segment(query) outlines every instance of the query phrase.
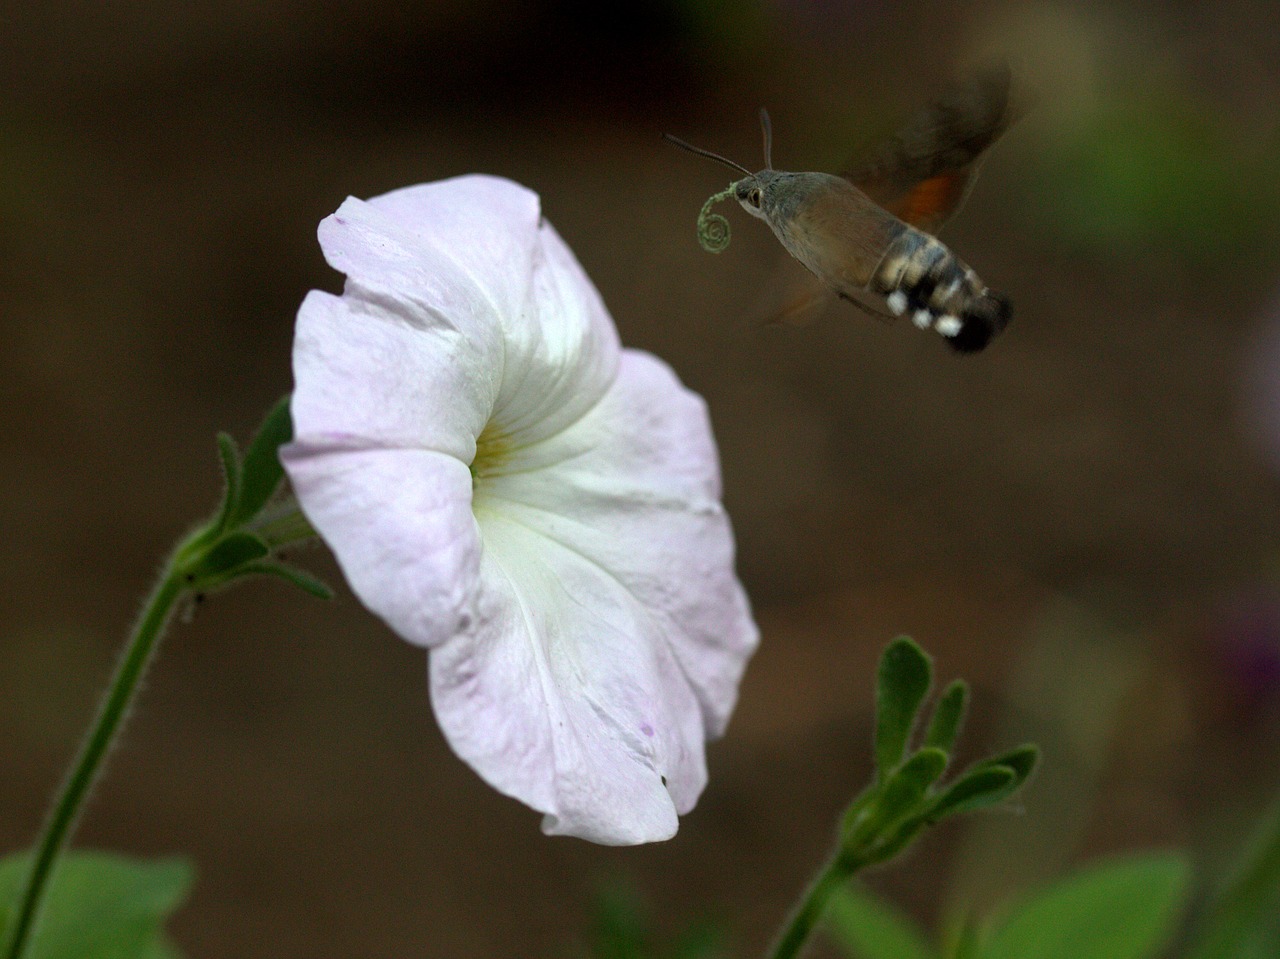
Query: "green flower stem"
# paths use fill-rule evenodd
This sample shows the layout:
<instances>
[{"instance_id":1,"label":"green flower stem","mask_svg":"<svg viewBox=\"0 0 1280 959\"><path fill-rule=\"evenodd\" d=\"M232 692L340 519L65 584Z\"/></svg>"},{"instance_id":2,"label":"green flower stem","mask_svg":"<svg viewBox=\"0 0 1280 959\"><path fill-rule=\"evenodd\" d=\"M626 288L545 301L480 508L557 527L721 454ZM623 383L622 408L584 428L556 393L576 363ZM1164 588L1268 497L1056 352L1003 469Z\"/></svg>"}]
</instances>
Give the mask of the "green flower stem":
<instances>
[{"instance_id":1,"label":"green flower stem","mask_svg":"<svg viewBox=\"0 0 1280 959\"><path fill-rule=\"evenodd\" d=\"M810 885L795 908L787 924L769 954L769 959L793 959L797 956L820 919L832 895L866 864L841 849Z\"/></svg>"},{"instance_id":2,"label":"green flower stem","mask_svg":"<svg viewBox=\"0 0 1280 959\"><path fill-rule=\"evenodd\" d=\"M128 712L129 708L177 603L187 588L186 577L174 560L170 560L149 597L121 659L96 719L75 760L56 800L39 840L37 850L19 897L3 954L6 959L22 959L29 951L33 935L57 860L67 842L95 780Z\"/></svg>"}]
</instances>

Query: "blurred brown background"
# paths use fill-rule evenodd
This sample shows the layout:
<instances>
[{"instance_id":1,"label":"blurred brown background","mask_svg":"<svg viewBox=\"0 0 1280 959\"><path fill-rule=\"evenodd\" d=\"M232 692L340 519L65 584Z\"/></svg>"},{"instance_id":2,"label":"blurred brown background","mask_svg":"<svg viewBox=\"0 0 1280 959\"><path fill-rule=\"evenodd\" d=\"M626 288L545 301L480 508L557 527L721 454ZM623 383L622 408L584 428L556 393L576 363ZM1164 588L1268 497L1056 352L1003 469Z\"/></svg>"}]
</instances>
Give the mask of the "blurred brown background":
<instances>
[{"instance_id":1,"label":"blurred brown background","mask_svg":"<svg viewBox=\"0 0 1280 959\"><path fill-rule=\"evenodd\" d=\"M46 2L12 3L0 17L0 505L0 849L26 845L97 698L120 639L161 554L217 496L215 430L245 435L288 387L292 316L307 288L339 289L314 240L315 225L344 199L474 170L528 183L602 291L628 344L656 351L709 400L721 444L727 501L765 637L726 740L711 748L711 785L672 843L627 851L541 837L536 815L491 791L446 749L428 708L423 660L341 591L329 606L270 582L226 593L173 631L77 841L145 856L187 851L200 863L200 885L173 930L192 957L569 956L585 925L594 882L624 874L648 894L667 931L709 914L724 920L740 953L757 954L827 844L835 814L868 774L871 664L888 638L907 631L936 655L942 679L963 674L977 686L970 750L1039 739L1047 760L1020 816L1000 814L939 832L873 883L930 923L956 901L988 902L1090 855L1151 844L1188 844L1213 877L1280 779L1280 333L1280 8L1262 1L1063 4L696 0L639 3L295 0L209 4ZM1016 307L1014 325L986 354L956 358L934 337L841 310L804 331L761 326L758 307L778 268L777 245L762 225L733 210L734 243L717 258L697 248L693 220L728 172L661 143L664 130L758 166L757 107L771 108L779 168L837 170L856 143L917 107L968 60L1003 51L1039 91L1039 105L998 147L946 240ZM316 548L301 561L338 584L332 559Z\"/></svg>"}]
</instances>

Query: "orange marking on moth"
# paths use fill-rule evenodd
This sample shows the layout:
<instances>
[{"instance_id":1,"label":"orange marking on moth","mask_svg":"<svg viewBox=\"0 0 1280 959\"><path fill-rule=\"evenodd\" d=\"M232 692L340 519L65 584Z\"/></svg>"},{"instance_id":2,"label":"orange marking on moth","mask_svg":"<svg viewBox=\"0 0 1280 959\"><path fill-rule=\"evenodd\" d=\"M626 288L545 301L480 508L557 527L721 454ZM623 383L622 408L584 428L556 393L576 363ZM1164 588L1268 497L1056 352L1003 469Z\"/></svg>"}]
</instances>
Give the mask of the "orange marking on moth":
<instances>
[{"instance_id":1,"label":"orange marking on moth","mask_svg":"<svg viewBox=\"0 0 1280 959\"><path fill-rule=\"evenodd\" d=\"M953 208L958 201L963 190L965 176L953 173L946 173L921 182L903 197L896 214L901 219L909 224L916 225L946 212Z\"/></svg>"}]
</instances>

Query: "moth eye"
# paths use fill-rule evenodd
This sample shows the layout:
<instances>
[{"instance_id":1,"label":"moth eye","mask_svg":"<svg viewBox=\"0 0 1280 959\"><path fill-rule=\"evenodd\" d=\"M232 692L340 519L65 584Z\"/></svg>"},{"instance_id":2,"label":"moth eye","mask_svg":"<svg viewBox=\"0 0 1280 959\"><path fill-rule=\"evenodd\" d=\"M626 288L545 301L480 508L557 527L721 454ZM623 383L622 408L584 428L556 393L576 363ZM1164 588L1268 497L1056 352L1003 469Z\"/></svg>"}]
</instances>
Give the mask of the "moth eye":
<instances>
[{"instance_id":1,"label":"moth eye","mask_svg":"<svg viewBox=\"0 0 1280 959\"><path fill-rule=\"evenodd\" d=\"M749 197L750 202L754 207L759 208L761 200L761 193L759 189L753 189Z\"/></svg>"}]
</instances>

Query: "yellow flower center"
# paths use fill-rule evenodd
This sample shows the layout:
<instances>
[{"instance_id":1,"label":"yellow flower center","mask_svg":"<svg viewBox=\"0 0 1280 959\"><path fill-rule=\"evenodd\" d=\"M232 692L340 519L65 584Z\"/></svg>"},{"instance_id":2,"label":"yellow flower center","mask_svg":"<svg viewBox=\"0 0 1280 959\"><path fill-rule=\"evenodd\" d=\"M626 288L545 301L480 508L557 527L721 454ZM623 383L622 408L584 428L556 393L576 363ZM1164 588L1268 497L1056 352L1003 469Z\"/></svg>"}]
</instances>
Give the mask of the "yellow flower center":
<instances>
[{"instance_id":1,"label":"yellow flower center","mask_svg":"<svg viewBox=\"0 0 1280 959\"><path fill-rule=\"evenodd\" d=\"M473 477L473 488L486 477L500 474L508 461L513 450L512 442L509 436L491 421L486 425L477 439L475 456L469 468Z\"/></svg>"}]
</instances>

